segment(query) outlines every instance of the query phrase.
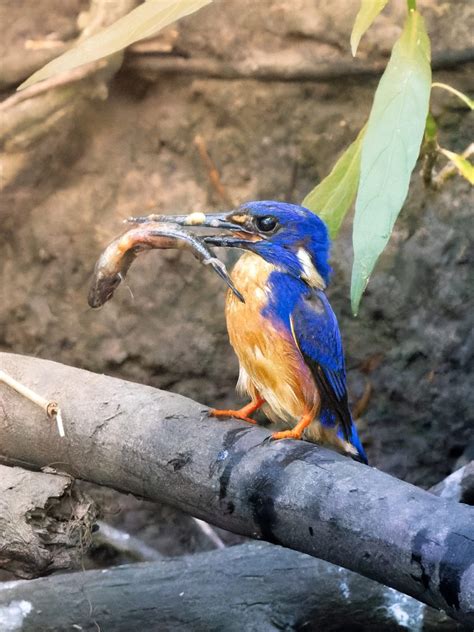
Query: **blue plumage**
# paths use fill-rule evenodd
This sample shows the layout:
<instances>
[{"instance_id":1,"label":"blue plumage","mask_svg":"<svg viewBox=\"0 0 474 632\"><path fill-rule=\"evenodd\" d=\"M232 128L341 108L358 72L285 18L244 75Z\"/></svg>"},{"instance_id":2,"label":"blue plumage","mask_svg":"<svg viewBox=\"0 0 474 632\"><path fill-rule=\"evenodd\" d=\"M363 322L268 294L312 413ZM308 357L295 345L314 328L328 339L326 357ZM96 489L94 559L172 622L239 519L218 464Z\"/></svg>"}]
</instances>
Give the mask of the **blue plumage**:
<instances>
[{"instance_id":1,"label":"blue plumage","mask_svg":"<svg viewBox=\"0 0 474 632\"><path fill-rule=\"evenodd\" d=\"M267 304L262 311L263 315L273 321L278 320L292 333L317 385L321 398L320 422L327 427L336 427L339 436L354 445L362 461L368 462L350 413L347 396L344 354L338 322L323 288L328 284L331 270L328 260L330 242L326 226L317 216L302 207L280 202L265 201L246 204L244 210L259 218L271 216L278 220L279 230L269 238L247 245L249 249L277 267L270 275L268 281L270 292ZM297 255L302 250L309 255L308 265L312 263L322 282L322 287L312 287L305 278L304 261Z\"/></svg>"},{"instance_id":2,"label":"blue plumage","mask_svg":"<svg viewBox=\"0 0 474 632\"><path fill-rule=\"evenodd\" d=\"M197 225L224 229L230 233L205 237L206 242L217 246L239 248L247 251L238 261L232 273L233 286L238 292L227 292L226 314L229 336L240 363L239 387L250 395L251 402L239 410L217 410L212 413L218 416L231 416L254 423L250 416L265 403L272 418L285 420L292 429L273 433L275 439L300 439L304 432L314 440L328 443L367 462L348 404L343 346L336 317L325 294L331 272L329 261L330 242L325 222L301 206L275 201L250 201L232 212L203 215L164 217L160 218L184 225Z\"/></svg>"},{"instance_id":3,"label":"blue plumage","mask_svg":"<svg viewBox=\"0 0 474 632\"><path fill-rule=\"evenodd\" d=\"M317 270L326 286L329 282L331 268L328 261L330 244L327 228L323 221L317 216L303 207L287 203L271 201L258 201L245 204L243 208L257 218L271 216L277 219L281 228L267 240L255 243L251 249L268 261L284 268L291 274L298 277L301 271L301 264L297 256L297 248L303 247L310 252Z\"/></svg>"},{"instance_id":4,"label":"blue plumage","mask_svg":"<svg viewBox=\"0 0 474 632\"><path fill-rule=\"evenodd\" d=\"M292 314L293 327L296 340L306 362L310 366L321 396L321 410L320 414L324 419L323 423L335 425L338 429L338 435L351 443L357 450L362 460L367 463L367 458L357 434L357 430L352 418L348 404L344 355L341 337L336 317L324 292L315 289L310 295L303 298L298 302Z\"/></svg>"}]
</instances>

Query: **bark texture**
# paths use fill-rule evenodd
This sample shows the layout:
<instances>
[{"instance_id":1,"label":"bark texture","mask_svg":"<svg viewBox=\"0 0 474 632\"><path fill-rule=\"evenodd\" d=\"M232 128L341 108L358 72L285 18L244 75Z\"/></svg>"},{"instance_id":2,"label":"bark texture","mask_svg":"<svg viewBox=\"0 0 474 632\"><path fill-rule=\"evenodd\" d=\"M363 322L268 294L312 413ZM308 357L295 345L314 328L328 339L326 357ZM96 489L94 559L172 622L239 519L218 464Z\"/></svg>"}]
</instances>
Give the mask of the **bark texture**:
<instances>
[{"instance_id":1,"label":"bark texture","mask_svg":"<svg viewBox=\"0 0 474 632\"><path fill-rule=\"evenodd\" d=\"M165 632L177 630L185 632L267 632L280 630L334 632L344 629L368 632L442 632L454 632L463 628L444 615L404 595L345 570L296 552L264 543L250 543L223 550L152 563L144 563L98 571L90 571L47 578L29 582L12 582L0 587L0 619L15 616L21 625L8 632L65 632L75 628L93 632L98 629L117 632ZM21 610L18 604L23 604L24 617L20 617Z\"/></svg>"},{"instance_id":2,"label":"bark texture","mask_svg":"<svg viewBox=\"0 0 474 632\"><path fill-rule=\"evenodd\" d=\"M209 181L209 170L195 144L196 136L203 138L226 193L236 205L254 198L300 201L323 178L366 121L378 79L369 76L341 78L337 72L384 66L406 15L406 1L391 0L362 39L357 59L351 57L348 37L361 0L220 0L168 29L168 49L154 42L127 51L125 67L114 78L92 77L18 104L2 118L5 187L0 212L0 349L38 356L178 392L213 406L236 406L237 364L225 331L222 284L185 253L154 253L136 263L127 280L135 298L124 287L100 313L88 311L85 299L96 256L121 227L122 218L154 209L167 213L228 208L228 203ZM474 401L472 313L473 285L470 281L474 227L470 187L457 176L436 194L423 188L415 172L406 206L397 222L395 232L374 273L357 319L352 318L348 297L352 259L350 219L334 244L332 258L334 273L329 293L344 336L351 401L356 402L367 392L359 426L372 463L401 478L427 487L449 474L472 438ZM0 75L1 85L20 80L54 50L30 47L29 41L51 40L52 33L67 47L80 32L76 17L90 5L85 0L9 0L0 7L0 51L13 72ZM418 0L433 44L433 58L451 53L458 59L472 42L472 1ZM462 152L472 134L472 116L453 95L434 89L431 104L439 126L441 146ZM469 93L473 68L465 64L434 73L436 78ZM204 75L211 69L243 69L254 78L210 78ZM102 18L113 10L128 10L128 2L93 2ZM295 81L302 70L313 75L311 81ZM285 73L294 77L293 83L280 81ZM204 76L183 74L194 68Z\"/></svg>"},{"instance_id":3,"label":"bark texture","mask_svg":"<svg viewBox=\"0 0 474 632\"><path fill-rule=\"evenodd\" d=\"M64 413L67 438L60 440L31 403L2 388L2 407L0 411L1 457L40 466L55 460L62 463L65 470L78 477L152 499L165 501L209 522L244 535L259 538L313 555L350 569L447 611L452 617L466 624L474 624L474 509L466 505L453 503L317 446L302 442L287 441L268 444L269 431L230 421L219 422L208 418L206 408L180 396L45 361L0 353L0 364L21 382L58 400Z\"/></svg>"},{"instance_id":4,"label":"bark texture","mask_svg":"<svg viewBox=\"0 0 474 632\"><path fill-rule=\"evenodd\" d=\"M86 552L91 542L92 528L97 517L97 510L91 499L78 489L70 477L29 471L16 467L8 467L0 465L0 569L8 571L19 577L30 578L79 565L80 559Z\"/></svg>"}]
</instances>

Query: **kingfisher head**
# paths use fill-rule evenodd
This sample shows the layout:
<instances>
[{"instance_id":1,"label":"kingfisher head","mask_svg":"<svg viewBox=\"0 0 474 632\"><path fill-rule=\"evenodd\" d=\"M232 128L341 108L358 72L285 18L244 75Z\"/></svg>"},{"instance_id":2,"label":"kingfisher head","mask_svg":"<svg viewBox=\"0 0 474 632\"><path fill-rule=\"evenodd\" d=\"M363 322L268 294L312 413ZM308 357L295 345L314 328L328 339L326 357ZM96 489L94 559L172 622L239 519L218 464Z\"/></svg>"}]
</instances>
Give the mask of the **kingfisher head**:
<instances>
[{"instance_id":1,"label":"kingfisher head","mask_svg":"<svg viewBox=\"0 0 474 632\"><path fill-rule=\"evenodd\" d=\"M273 201L255 201L246 203L234 210L225 212L205 214L201 213L193 213L189 215L163 217L168 221L188 226L200 226L221 229L225 229L226 233L204 237L204 242L220 247L232 247L251 251L291 275L304 280L310 285L324 288L328 283L331 270L328 261L330 242L327 229L322 220L306 208L289 203Z\"/></svg>"}]
</instances>

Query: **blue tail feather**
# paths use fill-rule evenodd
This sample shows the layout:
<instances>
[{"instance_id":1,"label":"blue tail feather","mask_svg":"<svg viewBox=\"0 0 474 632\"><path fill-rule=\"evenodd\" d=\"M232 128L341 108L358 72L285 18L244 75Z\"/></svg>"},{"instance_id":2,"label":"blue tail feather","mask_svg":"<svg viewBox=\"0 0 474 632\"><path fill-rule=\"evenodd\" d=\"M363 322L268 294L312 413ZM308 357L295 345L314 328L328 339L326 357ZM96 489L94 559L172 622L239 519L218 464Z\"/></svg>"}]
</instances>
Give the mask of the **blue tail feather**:
<instances>
[{"instance_id":1,"label":"blue tail feather","mask_svg":"<svg viewBox=\"0 0 474 632\"><path fill-rule=\"evenodd\" d=\"M352 432L350 442L357 450L359 455L362 462L368 465L368 461L367 456L360 440L356 426L353 421L351 428Z\"/></svg>"},{"instance_id":2,"label":"blue tail feather","mask_svg":"<svg viewBox=\"0 0 474 632\"><path fill-rule=\"evenodd\" d=\"M368 464L368 459L359 437L356 425L352 419L351 428L351 434L349 441L356 449L362 463ZM326 427L333 428L336 423L336 414L331 410L326 408L321 411L320 418L321 424ZM342 428L339 428L337 433L338 437L344 440L345 438Z\"/></svg>"}]
</instances>

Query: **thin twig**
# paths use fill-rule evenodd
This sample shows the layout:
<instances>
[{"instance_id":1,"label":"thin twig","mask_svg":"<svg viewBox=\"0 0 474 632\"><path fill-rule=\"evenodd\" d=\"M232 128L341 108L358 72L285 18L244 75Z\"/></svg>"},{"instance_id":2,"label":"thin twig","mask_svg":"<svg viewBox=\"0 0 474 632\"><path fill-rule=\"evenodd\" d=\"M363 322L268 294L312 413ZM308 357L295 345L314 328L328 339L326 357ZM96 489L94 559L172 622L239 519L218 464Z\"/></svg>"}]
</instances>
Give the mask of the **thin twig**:
<instances>
[{"instance_id":1,"label":"thin twig","mask_svg":"<svg viewBox=\"0 0 474 632\"><path fill-rule=\"evenodd\" d=\"M368 407L373 391L373 387L371 381L367 379L362 396L358 399L353 408L353 415L355 419L359 419L366 411Z\"/></svg>"},{"instance_id":2,"label":"thin twig","mask_svg":"<svg viewBox=\"0 0 474 632\"><path fill-rule=\"evenodd\" d=\"M216 549L222 549L226 548L226 546L214 529L206 522L198 518L193 517L193 520L205 536L214 544Z\"/></svg>"},{"instance_id":3,"label":"thin twig","mask_svg":"<svg viewBox=\"0 0 474 632\"><path fill-rule=\"evenodd\" d=\"M49 419L55 419L60 437L64 437L65 434L61 410L57 402L52 400L49 400L41 396L26 386L16 380L6 372L0 369L0 381L8 386L44 410Z\"/></svg>"},{"instance_id":4,"label":"thin twig","mask_svg":"<svg viewBox=\"0 0 474 632\"><path fill-rule=\"evenodd\" d=\"M41 39L37 40L31 39L27 39L24 44L24 48L27 50L47 50L60 48L65 46L65 42L61 40L57 39Z\"/></svg>"},{"instance_id":5,"label":"thin twig","mask_svg":"<svg viewBox=\"0 0 474 632\"><path fill-rule=\"evenodd\" d=\"M94 535L94 539L110 546L120 552L128 555L139 561L155 561L162 560L163 556L155 549L149 546L136 537L124 531L118 529L100 520L96 522L99 527L99 531Z\"/></svg>"},{"instance_id":6,"label":"thin twig","mask_svg":"<svg viewBox=\"0 0 474 632\"><path fill-rule=\"evenodd\" d=\"M14 94L0 104L0 111L4 111L26 100L40 95L52 89L75 83L95 73L99 70L106 66L108 62L105 60L99 60L72 70L50 78Z\"/></svg>"},{"instance_id":7,"label":"thin twig","mask_svg":"<svg viewBox=\"0 0 474 632\"><path fill-rule=\"evenodd\" d=\"M207 145L203 137L198 134L195 137L193 142L197 149L200 157L207 170L209 179L216 192L226 204L232 207L234 206L231 197L227 192L221 181L219 172L207 149Z\"/></svg>"}]
</instances>

